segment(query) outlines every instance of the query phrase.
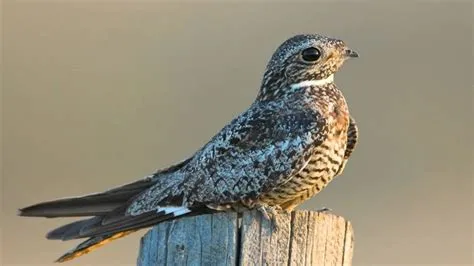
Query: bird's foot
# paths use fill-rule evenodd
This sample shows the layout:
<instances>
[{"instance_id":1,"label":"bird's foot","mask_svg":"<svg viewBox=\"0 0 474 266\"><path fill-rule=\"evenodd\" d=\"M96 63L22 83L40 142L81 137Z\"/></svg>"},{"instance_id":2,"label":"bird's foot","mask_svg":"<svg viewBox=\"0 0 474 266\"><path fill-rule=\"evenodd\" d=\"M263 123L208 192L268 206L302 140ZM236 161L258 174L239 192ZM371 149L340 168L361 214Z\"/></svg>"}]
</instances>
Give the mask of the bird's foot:
<instances>
[{"instance_id":1,"label":"bird's foot","mask_svg":"<svg viewBox=\"0 0 474 266\"><path fill-rule=\"evenodd\" d=\"M283 210L280 206L276 205L275 206L271 206L264 204L257 204L256 209L262 214L264 218L272 222L273 226L273 228L276 232L278 230L280 226L277 218L278 216L278 212L283 211Z\"/></svg>"},{"instance_id":2,"label":"bird's foot","mask_svg":"<svg viewBox=\"0 0 474 266\"><path fill-rule=\"evenodd\" d=\"M316 212L332 212L332 209L327 207L323 207L323 208L317 210Z\"/></svg>"},{"instance_id":3,"label":"bird's foot","mask_svg":"<svg viewBox=\"0 0 474 266\"><path fill-rule=\"evenodd\" d=\"M264 217L268 220L270 220L274 219L274 216L278 214L278 211L282 211L282 208L279 206L271 206L263 204L259 204L258 206L257 204L257 210L261 212Z\"/></svg>"}]
</instances>

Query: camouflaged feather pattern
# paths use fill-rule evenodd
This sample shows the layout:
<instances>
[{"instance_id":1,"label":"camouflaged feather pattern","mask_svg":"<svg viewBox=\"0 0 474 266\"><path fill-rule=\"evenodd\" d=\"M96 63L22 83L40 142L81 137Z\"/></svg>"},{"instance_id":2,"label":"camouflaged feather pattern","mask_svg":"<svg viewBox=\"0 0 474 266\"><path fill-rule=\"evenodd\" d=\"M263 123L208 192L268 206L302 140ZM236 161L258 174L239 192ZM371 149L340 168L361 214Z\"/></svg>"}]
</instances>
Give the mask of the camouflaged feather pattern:
<instances>
[{"instance_id":1,"label":"camouflaged feather pattern","mask_svg":"<svg viewBox=\"0 0 474 266\"><path fill-rule=\"evenodd\" d=\"M327 129L325 120L311 99L311 93L307 90L302 89L278 101L256 102L246 111L232 121L225 127L179 171L160 177L154 186L134 200L128 209L130 215L135 215L156 209L160 206L172 205L179 206L191 206L195 204L226 204L249 198L256 198L262 193L268 191L281 184L286 182L306 164L314 148L326 138Z\"/></svg>"}]
</instances>

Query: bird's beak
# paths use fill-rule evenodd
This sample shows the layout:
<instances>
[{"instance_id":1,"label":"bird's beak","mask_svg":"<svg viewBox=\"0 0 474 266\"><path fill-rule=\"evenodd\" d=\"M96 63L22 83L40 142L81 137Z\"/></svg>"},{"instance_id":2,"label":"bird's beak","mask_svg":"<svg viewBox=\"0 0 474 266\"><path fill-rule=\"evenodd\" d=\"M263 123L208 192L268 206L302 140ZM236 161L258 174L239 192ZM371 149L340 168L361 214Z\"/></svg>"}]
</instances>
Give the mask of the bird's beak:
<instances>
[{"instance_id":1,"label":"bird's beak","mask_svg":"<svg viewBox=\"0 0 474 266\"><path fill-rule=\"evenodd\" d=\"M358 53L355 51L350 49L346 49L344 53L345 57L348 58L355 58L359 57Z\"/></svg>"}]
</instances>

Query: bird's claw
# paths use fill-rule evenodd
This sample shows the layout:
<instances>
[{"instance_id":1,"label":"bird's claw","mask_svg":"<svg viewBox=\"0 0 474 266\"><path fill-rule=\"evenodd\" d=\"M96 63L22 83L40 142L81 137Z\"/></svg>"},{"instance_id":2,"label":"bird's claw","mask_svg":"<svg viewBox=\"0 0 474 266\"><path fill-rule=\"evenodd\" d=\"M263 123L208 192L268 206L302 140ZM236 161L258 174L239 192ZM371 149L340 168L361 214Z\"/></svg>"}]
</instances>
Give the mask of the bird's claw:
<instances>
[{"instance_id":1,"label":"bird's claw","mask_svg":"<svg viewBox=\"0 0 474 266\"><path fill-rule=\"evenodd\" d=\"M274 206L264 205L262 204L257 206L257 210L263 215L263 217L269 221L271 221L273 225L273 229L277 231L279 227L279 223L277 218L278 214L278 212L284 210L279 206Z\"/></svg>"},{"instance_id":2,"label":"bird's claw","mask_svg":"<svg viewBox=\"0 0 474 266\"><path fill-rule=\"evenodd\" d=\"M323 207L323 208L317 210L316 212L332 212L332 209L327 207Z\"/></svg>"}]
</instances>

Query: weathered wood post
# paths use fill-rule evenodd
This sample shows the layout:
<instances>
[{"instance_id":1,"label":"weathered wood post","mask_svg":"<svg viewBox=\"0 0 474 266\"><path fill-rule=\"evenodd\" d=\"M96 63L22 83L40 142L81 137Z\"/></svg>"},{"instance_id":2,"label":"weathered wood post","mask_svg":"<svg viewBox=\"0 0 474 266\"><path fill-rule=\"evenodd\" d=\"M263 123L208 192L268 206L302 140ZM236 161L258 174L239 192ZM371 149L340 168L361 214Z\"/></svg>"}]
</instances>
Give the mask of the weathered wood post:
<instances>
[{"instance_id":1,"label":"weathered wood post","mask_svg":"<svg viewBox=\"0 0 474 266\"><path fill-rule=\"evenodd\" d=\"M327 212L297 211L290 214L281 214L278 218L279 231L271 230L272 222L267 220L257 211L243 213L241 220L236 213L220 213L184 218L162 223L156 226L142 238L137 265L142 266L167 265L293 265L351 265L353 250L353 230L351 224L343 218Z\"/></svg>"}]
</instances>

